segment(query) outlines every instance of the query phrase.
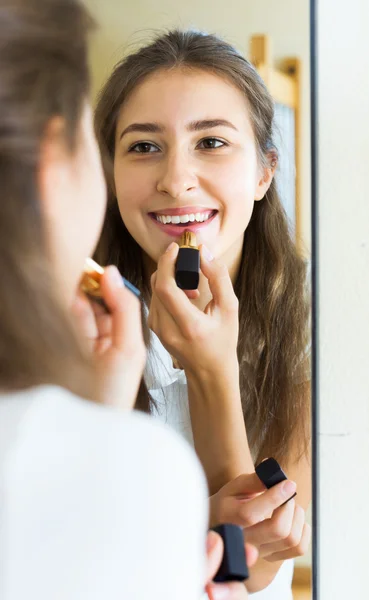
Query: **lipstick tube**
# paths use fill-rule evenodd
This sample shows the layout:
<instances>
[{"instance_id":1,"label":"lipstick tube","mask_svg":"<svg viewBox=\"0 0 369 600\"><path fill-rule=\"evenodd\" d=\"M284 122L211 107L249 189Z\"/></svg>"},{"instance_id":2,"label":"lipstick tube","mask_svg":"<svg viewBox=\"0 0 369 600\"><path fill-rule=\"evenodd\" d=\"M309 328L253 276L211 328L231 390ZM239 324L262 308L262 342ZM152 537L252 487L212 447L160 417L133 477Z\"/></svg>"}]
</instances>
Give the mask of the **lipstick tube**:
<instances>
[{"instance_id":1,"label":"lipstick tube","mask_svg":"<svg viewBox=\"0 0 369 600\"><path fill-rule=\"evenodd\" d=\"M184 290L193 290L197 289L199 284L200 262L200 253L198 248L195 234L189 231L185 231L180 238L178 255L175 268L175 279L178 287Z\"/></svg>"},{"instance_id":2,"label":"lipstick tube","mask_svg":"<svg viewBox=\"0 0 369 600\"><path fill-rule=\"evenodd\" d=\"M85 263L84 272L80 284L81 291L91 297L96 301L104 306L105 306L101 293L101 277L104 272L104 268L102 267L91 258L86 258ZM136 297L140 297L140 292L136 287L123 277L122 278L125 287L131 291Z\"/></svg>"}]
</instances>

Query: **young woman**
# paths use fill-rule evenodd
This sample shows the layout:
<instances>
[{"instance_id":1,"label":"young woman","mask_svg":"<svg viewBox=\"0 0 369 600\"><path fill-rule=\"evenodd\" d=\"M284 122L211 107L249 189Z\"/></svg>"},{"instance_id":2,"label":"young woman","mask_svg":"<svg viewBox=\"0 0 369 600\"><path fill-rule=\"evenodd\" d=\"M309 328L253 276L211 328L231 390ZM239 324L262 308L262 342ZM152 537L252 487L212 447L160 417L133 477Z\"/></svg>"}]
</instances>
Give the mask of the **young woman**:
<instances>
[{"instance_id":1,"label":"young woman","mask_svg":"<svg viewBox=\"0 0 369 600\"><path fill-rule=\"evenodd\" d=\"M92 253L101 229L106 199L105 186L88 103L89 83L86 38L92 22L78 0L0 0L0 279L0 595L3 600L58 599L198 599L206 581L211 581L221 561L222 547L215 533L208 537L208 571L205 579L205 535L207 524L207 497L204 477L194 457L184 443L165 428L142 415L116 410L133 406L143 369L145 352L142 336L139 303L123 285L117 269L108 267L102 281L104 299L110 312L95 319L94 353L85 348L71 315L85 258ZM243 584L211 584L213 598L245 599ZM80 319L87 306L81 298L75 307Z\"/></svg>"},{"instance_id":2,"label":"young woman","mask_svg":"<svg viewBox=\"0 0 369 600\"><path fill-rule=\"evenodd\" d=\"M194 445L206 472L211 495L212 521L231 520L245 526L247 537L258 545L260 556L247 587L253 592L263 590L259 598L291 598L292 562L282 562L306 551L310 533L303 514L310 500L309 434L308 307L305 288L305 267L290 236L287 221L279 199L274 179L278 157L272 136L274 111L273 102L257 72L235 49L214 36L190 31L171 31L120 62L100 93L95 123L108 184L109 206L97 256L103 263L112 262L140 288L149 310L148 323L156 335L152 335L145 384L141 386L137 407L157 414L183 433ZM245 491L237 478L267 456L275 456L297 484L298 497L275 511L271 519L257 523L256 515L245 517L238 495ZM174 272L179 237L186 229L194 232L201 247L201 278L198 292L185 294L175 285Z\"/></svg>"}]
</instances>

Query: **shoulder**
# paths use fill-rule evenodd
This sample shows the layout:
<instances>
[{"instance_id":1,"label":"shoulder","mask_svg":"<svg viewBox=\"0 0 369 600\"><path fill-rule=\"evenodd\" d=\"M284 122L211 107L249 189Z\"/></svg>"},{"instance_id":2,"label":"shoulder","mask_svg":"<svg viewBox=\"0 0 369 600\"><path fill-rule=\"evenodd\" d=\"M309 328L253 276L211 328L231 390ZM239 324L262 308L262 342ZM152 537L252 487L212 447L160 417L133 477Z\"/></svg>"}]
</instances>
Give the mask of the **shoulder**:
<instances>
[{"instance_id":1,"label":"shoulder","mask_svg":"<svg viewBox=\"0 0 369 600\"><path fill-rule=\"evenodd\" d=\"M44 590L38 597L49 598L57 579L61 586L60 597L76 598L127 597L134 599L144 597L166 600L174 597L184 599L197 597L203 571L203 549L207 519L207 494L205 478L196 456L188 444L164 425L150 417L136 412L119 412L112 408L90 403L60 388L45 387L28 392L28 400L33 399L19 426L17 438L3 472L4 495L4 517L9 526L18 569L26 574L23 580L31 582L31 588ZM169 576L163 579L159 564L169 569ZM79 570L78 582L73 577L75 563ZM60 565L66 566L65 577L60 576ZM122 580L122 564L126 567ZM20 565L23 556L28 559Z\"/></svg>"},{"instance_id":2,"label":"shoulder","mask_svg":"<svg viewBox=\"0 0 369 600\"><path fill-rule=\"evenodd\" d=\"M12 454L19 467L34 477L60 477L71 480L78 474L85 479L92 477L95 482L107 480L137 478L141 481L155 481L164 485L166 479L170 478L175 486L187 481L199 490L200 497L206 497L206 485L203 471L194 451L186 441L164 424L150 416L135 411L123 412L110 407L99 405L75 396L62 388L45 386L7 398L8 410L16 400L26 399L24 414L18 428Z\"/></svg>"}]
</instances>

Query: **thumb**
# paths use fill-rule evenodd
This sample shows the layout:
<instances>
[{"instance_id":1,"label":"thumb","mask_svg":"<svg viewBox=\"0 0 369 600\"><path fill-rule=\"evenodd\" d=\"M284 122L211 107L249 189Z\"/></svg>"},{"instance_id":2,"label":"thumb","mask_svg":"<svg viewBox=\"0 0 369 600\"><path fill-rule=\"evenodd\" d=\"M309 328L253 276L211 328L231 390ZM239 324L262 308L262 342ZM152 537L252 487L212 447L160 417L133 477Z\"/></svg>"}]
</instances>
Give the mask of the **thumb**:
<instances>
[{"instance_id":1,"label":"thumb","mask_svg":"<svg viewBox=\"0 0 369 600\"><path fill-rule=\"evenodd\" d=\"M214 531L210 530L207 535L206 544L207 555L206 578L205 585L211 581L215 576L218 570L222 560L223 552L223 541L220 535Z\"/></svg>"},{"instance_id":2,"label":"thumb","mask_svg":"<svg viewBox=\"0 0 369 600\"><path fill-rule=\"evenodd\" d=\"M256 547L248 543L245 544L246 559L248 567L252 567L257 561L259 554L259 553Z\"/></svg>"}]
</instances>

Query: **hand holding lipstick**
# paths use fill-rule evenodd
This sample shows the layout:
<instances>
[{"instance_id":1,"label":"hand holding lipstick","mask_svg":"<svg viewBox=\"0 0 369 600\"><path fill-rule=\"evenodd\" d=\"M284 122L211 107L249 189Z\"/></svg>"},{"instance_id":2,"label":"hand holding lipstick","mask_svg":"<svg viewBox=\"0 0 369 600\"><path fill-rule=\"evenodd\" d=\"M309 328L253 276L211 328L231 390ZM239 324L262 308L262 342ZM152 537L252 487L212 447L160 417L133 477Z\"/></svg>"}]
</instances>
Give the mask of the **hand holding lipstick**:
<instances>
[{"instance_id":1,"label":"hand holding lipstick","mask_svg":"<svg viewBox=\"0 0 369 600\"><path fill-rule=\"evenodd\" d=\"M78 295L72 308L77 322L77 327L83 337L88 350L93 354L100 377L100 395L102 402L122 408L132 408L135 402L145 362L146 352L142 334L140 303L135 296L126 286L116 267L111 266L101 271L99 280L100 288L99 297L103 299L104 305L99 304L82 293Z\"/></svg>"},{"instance_id":2,"label":"hand holding lipstick","mask_svg":"<svg viewBox=\"0 0 369 600\"><path fill-rule=\"evenodd\" d=\"M209 531L207 538L207 562L206 585L206 590L207 596L203 597L212 600L245 600L249 597L244 583L240 582L214 583L212 581L218 569L222 559L223 549L223 543L221 537L213 531ZM256 562L258 555L256 548L249 544L245 544L245 549L247 558L247 562L250 567Z\"/></svg>"},{"instance_id":3,"label":"hand holding lipstick","mask_svg":"<svg viewBox=\"0 0 369 600\"><path fill-rule=\"evenodd\" d=\"M203 311L193 305L188 297L177 285L175 279L175 266L178 256L179 246L173 242L159 260L158 268L152 277L152 297L149 316L149 325L170 353L178 360L186 371L205 375L226 370L228 365L238 368L237 355L238 325L238 301L234 293L227 267L214 259L203 245L200 249L201 271L208 280L212 298Z\"/></svg>"},{"instance_id":4,"label":"hand holding lipstick","mask_svg":"<svg viewBox=\"0 0 369 600\"><path fill-rule=\"evenodd\" d=\"M149 325L169 352L185 370L187 380L190 415L196 451L201 461L207 477L210 493L214 493L227 482L243 472L253 470L253 462L248 445L243 416L239 384L239 367L237 355L238 329L238 301L235 295L227 267L213 258L203 245L200 249L201 272L207 278L212 298L203 311L198 308L177 285L174 276L179 246L173 242L159 261L157 272L152 277L152 297L149 315Z\"/></svg>"}]
</instances>

